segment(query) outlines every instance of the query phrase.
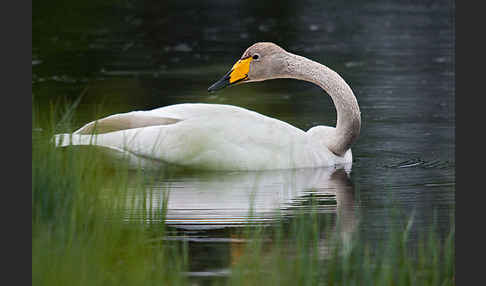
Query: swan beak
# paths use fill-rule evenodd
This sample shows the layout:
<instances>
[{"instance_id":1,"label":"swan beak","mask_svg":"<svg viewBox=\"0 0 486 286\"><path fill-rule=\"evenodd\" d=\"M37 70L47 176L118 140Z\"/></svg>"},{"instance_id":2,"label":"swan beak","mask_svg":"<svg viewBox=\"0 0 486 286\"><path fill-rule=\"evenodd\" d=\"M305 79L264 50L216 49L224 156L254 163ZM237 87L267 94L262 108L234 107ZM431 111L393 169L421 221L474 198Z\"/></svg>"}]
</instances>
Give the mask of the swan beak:
<instances>
[{"instance_id":1,"label":"swan beak","mask_svg":"<svg viewBox=\"0 0 486 286\"><path fill-rule=\"evenodd\" d=\"M248 58L241 59L236 62L228 73L208 88L208 92L216 91L237 83L248 79L248 75L250 66L250 63L252 59L251 57L246 57Z\"/></svg>"}]
</instances>

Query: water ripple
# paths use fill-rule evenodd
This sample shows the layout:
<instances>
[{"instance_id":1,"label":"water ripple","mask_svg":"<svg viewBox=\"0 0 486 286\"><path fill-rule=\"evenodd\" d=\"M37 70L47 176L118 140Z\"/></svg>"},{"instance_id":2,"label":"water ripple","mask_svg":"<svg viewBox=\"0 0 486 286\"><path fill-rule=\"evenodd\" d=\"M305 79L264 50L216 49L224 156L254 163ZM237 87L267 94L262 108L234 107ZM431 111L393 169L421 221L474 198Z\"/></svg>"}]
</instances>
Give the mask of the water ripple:
<instances>
[{"instance_id":1,"label":"water ripple","mask_svg":"<svg viewBox=\"0 0 486 286\"><path fill-rule=\"evenodd\" d=\"M415 158L407 160L401 162L389 165L385 165L385 167L390 168L419 168L432 169L430 168L438 169L442 169L454 167L454 163L449 161L435 160L429 161L418 158Z\"/></svg>"}]
</instances>

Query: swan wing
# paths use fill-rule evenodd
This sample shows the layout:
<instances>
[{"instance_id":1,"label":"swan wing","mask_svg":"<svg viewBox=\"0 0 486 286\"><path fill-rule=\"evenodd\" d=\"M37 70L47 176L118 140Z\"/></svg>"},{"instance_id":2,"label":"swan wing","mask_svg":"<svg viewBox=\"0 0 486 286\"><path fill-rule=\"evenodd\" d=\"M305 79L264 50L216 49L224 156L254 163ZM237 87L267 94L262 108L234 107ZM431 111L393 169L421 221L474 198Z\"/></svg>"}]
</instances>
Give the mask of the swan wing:
<instances>
[{"instance_id":1,"label":"swan wing","mask_svg":"<svg viewBox=\"0 0 486 286\"><path fill-rule=\"evenodd\" d=\"M211 104L178 104L155 109L146 111L135 111L108 116L88 123L77 130L72 134L99 134L130 129L137 128L173 124L185 119L213 116L219 116L230 113L252 113L251 111L231 105ZM254 113L253 116L258 116L258 113Z\"/></svg>"},{"instance_id":2,"label":"swan wing","mask_svg":"<svg viewBox=\"0 0 486 286\"><path fill-rule=\"evenodd\" d=\"M152 126L167 125L176 123L181 120L177 118L158 116L152 115L144 112L136 111L137 112L132 112L114 115L90 122L74 132L74 134L100 134L136 128L139 128Z\"/></svg>"}]
</instances>

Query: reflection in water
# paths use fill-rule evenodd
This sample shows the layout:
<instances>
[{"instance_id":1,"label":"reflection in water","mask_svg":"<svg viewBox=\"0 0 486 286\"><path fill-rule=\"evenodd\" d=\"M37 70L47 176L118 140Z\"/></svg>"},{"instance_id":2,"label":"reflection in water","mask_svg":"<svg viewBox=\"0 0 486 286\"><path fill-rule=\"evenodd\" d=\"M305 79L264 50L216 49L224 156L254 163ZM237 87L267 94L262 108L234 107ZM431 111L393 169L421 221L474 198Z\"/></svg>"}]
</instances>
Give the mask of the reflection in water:
<instances>
[{"instance_id":1,"label":"reflection in water","mask_svg":"<svg viewBox=\"0 0 486 286\"><path fill-rule=\"evenodd\" d=\"M346 218L341 220L347 224L353 224L353 188L349 180L351 164L327 168L311 168L287 170L222 172L204 172L190 173L184 172L180 175L168 177L162 176L145 185L142 193L139 188L134 188L127 194L128 210L128 219L135 220L150 218L160 218L153 214L161 211L166 203L165 223L179 228L213 229L250 223L259 223L271 221L292 214L293 211L313 207L313 211L342 213ZM143 164L146 169L150 168L163 167L159 163L130 155L131 163Z\"/></svg>"},{"instance_id":2,"label":"reflection in water","mask_svg":"<svg viewBox=\"0 0 486 286\"><path fill-rule=\"evenodd\" d=\"M161 172L151 173L155 169L166 167L157 162L132 155L129 162L145 168L151 180L141 189L137 187L129 188L126 199L127 206L122 215L126 221L157 223L162 222L187 234L170 235L164 239L179 240L189 242L190 269L186 274L193 279L208 277L227 277L230 273L229 266L239 262L249 242L236 228L250 224L271 224L294 219L303 212L325 214L332 214L332 224L344 242L349 241L356 228L358 218L355 214L354 203L354 189L350 180L351 164L333 167L267 171L207 172L182 172L178 175L155 176ZM326 257L332 247L329 237L333 233L321 232L318 239L318 251ZM267 241L263 251L271 251L273 242ZM207 251L219 254L213 258L206 257ZM158 215L164 210L163 216Z\"/></svg>"}]
</instances>

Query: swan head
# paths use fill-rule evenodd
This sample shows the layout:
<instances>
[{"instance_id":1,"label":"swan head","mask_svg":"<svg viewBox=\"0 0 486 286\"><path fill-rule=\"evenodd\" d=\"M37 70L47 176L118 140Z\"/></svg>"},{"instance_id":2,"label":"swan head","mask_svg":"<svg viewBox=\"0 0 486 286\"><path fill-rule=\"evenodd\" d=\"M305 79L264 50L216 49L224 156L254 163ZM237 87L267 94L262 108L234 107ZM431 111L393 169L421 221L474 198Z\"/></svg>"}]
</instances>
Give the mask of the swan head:
<instances>
[{"instance_id":1,"label":"swan head","mask_svg":"<svg viewBox=\"0 0 486 286\"><path fill-rule=\"evenodd\" d=\"M270 42L258 42L247 48L239 60L232 67L227 74L208 88L209 93L226 87L244 83L253 82L285 77L288 73L288 66L286 58L287 52L279 46Z\"/></svg>"}]
</instances>

